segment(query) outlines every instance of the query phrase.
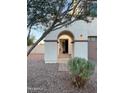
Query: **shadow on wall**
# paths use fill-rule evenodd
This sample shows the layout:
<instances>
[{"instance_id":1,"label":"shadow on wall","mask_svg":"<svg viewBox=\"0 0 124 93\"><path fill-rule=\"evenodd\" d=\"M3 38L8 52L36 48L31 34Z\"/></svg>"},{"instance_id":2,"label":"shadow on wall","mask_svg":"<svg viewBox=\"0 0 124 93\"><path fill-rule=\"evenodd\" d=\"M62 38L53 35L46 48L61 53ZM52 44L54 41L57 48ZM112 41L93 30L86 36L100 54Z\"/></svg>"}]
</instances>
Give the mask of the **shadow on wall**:
<instances>
[{"instance_id":1,"label":"shadow on wall","mask_svg":"<svg viewBox=\"0 0 124 93\"><path fill-rule=\"evenodd\" d=\"M97 41L89 41L88 44L88 59L95 61L97 61Z\"/></svg>"}]
</instances>

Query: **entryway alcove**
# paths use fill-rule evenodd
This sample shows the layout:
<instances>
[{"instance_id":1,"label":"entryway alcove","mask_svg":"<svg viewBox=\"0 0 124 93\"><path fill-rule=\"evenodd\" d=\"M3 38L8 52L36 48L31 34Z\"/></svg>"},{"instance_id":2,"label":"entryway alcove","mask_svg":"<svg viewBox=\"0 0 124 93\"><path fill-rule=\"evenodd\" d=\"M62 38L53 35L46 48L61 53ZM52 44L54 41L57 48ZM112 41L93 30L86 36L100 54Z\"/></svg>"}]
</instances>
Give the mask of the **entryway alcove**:
<instances>
[{"instance_id":1,"label":"entryway alcove","mask_svg":"<svg viewBox=\"0 0 124 93\"><path fill-rule=\"evenodd\" d=\"M58 42L57 46L58 48L57 47L58 51L58 60L61 61L67 60L73 57L74 53L74 43L73 45L74 38L73 34L69 31L62 31L58 36L57 40Z\"/></svg>"}]
</instances>

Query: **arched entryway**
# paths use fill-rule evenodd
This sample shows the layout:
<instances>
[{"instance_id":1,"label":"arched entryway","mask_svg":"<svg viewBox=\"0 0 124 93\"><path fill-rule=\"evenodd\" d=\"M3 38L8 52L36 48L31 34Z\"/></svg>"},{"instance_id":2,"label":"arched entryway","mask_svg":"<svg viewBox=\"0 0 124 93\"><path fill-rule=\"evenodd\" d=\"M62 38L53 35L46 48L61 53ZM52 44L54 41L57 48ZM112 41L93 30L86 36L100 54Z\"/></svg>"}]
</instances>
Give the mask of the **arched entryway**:
<instances>
[{"instance_id":1,"label":"arched entryway","mask_svg":"<svg viewBox=\"0 0 124 93\"><path fill-rule=\"evenodd\" d=\"M74 55L74 47L73 43L74 39L74 35L69 31L62 31L58 36L57 40L58 42L58 58L72 58Z\"/></svg>"}]
</instances>

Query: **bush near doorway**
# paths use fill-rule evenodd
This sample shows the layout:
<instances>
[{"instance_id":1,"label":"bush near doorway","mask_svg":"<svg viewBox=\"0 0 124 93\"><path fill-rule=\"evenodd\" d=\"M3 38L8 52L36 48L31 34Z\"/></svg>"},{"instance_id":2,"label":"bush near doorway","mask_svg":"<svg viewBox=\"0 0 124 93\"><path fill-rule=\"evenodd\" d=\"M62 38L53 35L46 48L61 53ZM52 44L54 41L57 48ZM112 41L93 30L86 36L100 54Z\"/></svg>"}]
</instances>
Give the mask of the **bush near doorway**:
<instances>
[{"instance_id":1,"label":"bush near doorway","mask_svg":"<svg viewBox=\"0 0 124 93\"><path fill-rule=\"evenodd\" d=\"M91 75L92 75L94 71L95 65L85 59L77 57L70 59L68 63L69 70L72 76L72 82L74 86L79 88L84 86L88 80L89 80Z\"/></svg>"}]
</instances>

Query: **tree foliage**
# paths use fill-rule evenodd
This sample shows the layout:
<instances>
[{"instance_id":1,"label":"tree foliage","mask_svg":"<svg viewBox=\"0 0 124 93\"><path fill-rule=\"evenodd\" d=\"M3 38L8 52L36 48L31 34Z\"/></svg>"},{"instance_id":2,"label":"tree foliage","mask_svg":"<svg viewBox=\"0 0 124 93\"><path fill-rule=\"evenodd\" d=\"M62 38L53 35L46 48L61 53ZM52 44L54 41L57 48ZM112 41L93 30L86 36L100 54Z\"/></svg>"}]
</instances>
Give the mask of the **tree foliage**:
<instances>
[{"instance_id":1,"label":"tree foliage","mask_svg":"<svg viewBox=\"0 0 124 93\"><path fill-rule=\"evenodd\" d=\"M35 38L33 35L28 39L27 40L27 46L33 45Z\"/></svg>"},{"instance_id":2,"label":"tree foliage","mask_svg":"<svg viewBox=\"0 0 124 93\"><path fill-rule=\"evenodd\" d=\"M93 1L91 0L27 0L27 27L30 28L34 25L42 25L44 32L39 39L35 42L34 46L28 51L27 55L29 55L32 50L42 39L46 37L49 32L54 31L70 24L78 20L83 20L87 22L89 22L88 17L91 16L91 11L90 11L92 7L90 7ZM31 29L30 31L29 29L29 33L28 38L29 38Z\"/></svg>"}]
</instances>

